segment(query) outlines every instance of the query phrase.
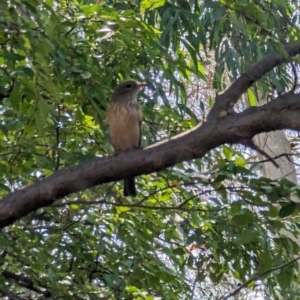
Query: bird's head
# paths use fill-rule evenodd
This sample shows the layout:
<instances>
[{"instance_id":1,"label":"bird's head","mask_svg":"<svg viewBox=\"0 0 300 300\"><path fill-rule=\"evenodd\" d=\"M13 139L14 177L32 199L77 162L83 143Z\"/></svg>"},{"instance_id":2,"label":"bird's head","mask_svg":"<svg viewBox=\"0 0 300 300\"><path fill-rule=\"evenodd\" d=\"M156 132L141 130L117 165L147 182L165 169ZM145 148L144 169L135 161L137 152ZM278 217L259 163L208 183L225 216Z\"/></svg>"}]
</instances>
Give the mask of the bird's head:
<instances>
[{"instance_id":1,"label":"bird's head","mask_svg":"<svg viewBox=\"0 0 300 300\"><path fill-rule=\"evenodd\" d=\"M144 82L139 82L132 80L127 80L125 81L120 83L116 88L112 96L112 101L115 102L136 102L137 100L137 95L141 88L145 86L147 84Z\"/></svg>"}]
</instances>

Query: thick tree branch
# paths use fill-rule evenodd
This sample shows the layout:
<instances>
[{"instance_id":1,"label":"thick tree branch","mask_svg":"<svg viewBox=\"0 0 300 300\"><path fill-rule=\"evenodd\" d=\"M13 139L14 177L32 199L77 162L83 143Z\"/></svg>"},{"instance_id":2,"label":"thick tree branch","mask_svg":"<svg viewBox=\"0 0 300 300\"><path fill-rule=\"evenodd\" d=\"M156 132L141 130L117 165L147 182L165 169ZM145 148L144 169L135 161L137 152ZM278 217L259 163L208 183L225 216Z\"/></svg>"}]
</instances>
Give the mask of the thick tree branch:
<instances>
[{"instance_id":1,"label":"thick tree branch","mask_svg":"<svg viewBox=\"0 0 300 300\"><path fill-rule=\"evenodd\" d=\"M134 175L147 174L161 170L181 162L202 157L212 149L226 143L239 143L246 139L250 139L258 133L281 129L289 129L300 130L300 94L286 94L260 107L252 107L239 114L235 113L230 114L223 118L208 121L189 131L146 148L123 153L109 157L95 159L81 165L58 171L51 176L32 185L19 190L7 196L0 201L0 228L8 225L25 215L41 207L50 205L57 199L99 184L122 179Z\"/></svg>"},{"instance_id":2,"label":"thick tree branch","mask_svg":"<svg viewBox=\"0 0 300 300\"><path fill-rule=\"evenodd\" d=\"M239 99L247 90L251 86L274 68L278 66L284 62L288 61L288 58L279 56L274 54L268 55L252 66L244 73L225 91L221 94L217 95L215 100L215 104L210 113L209 114L208 119L211 119L223 116L232 109L234 105ZM290 58L300 53L300 44L290 44L285 47L285 49Z\"/></svg>"},{"instance_id":3,"label":"thick tree branch","mask_svg":"<svg viewBox=\"0 0 300 300\"><path fill-rule=\"evenodd\" d=\"M300 130L300 94L288 93L260 107L251 107L241 113L230 113L219 119L221 111L228 108L231 104L236 102L243 93L256 81L277 65L287 60L273 55L268 55L233 83L231 87L221 95L217 97L215 105L212 110L207 121L191 130L146 148L118 154L110 157L98 158L77 166L58 171L49 177L17 191L3 198L0 202L0 228L9 225L23 216L42 207L50 205L56 200L68 195L100 184L123 179L127 177L159 171L184 161L202 157L212 149L226 143L243 143L243 141L252 139L258 133L282 129L289 129ZM300 45L292 45L285 48L291 56L300 53Z\"/></svg>"}]
</instances>

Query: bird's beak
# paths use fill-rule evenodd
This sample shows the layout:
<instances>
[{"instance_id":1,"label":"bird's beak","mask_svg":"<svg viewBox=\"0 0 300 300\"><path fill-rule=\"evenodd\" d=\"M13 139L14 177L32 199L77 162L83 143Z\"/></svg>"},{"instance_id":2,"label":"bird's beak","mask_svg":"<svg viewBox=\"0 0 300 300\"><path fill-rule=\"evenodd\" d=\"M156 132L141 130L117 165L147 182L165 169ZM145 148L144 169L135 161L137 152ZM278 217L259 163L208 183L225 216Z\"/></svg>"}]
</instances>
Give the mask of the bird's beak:
<instances>
[{"instance_id":1,"label":"bird's beak","mask_svg":"<svg viewBox=\"0 0 300 300\"><path fill-rule=\"evenodd\" d=\"M146 82L138 82L137 84L139 89L141 89L141 88L146 86Z\"/></svg>"}]
</instances>

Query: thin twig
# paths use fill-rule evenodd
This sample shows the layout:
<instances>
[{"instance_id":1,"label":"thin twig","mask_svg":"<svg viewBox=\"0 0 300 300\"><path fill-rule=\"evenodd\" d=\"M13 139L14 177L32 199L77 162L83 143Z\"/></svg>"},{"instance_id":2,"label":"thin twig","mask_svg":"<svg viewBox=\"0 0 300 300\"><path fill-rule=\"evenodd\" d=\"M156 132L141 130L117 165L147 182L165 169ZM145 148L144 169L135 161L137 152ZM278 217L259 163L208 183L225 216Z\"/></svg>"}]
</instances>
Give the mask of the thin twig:
<instances>
[{"instance_id":1,"label":"thin twig","mask_svg":"<svg viewBox=\"0 0 300 300\"><path fill-rule=\"evenodd\" d=\"M243 140L245 141L241 141L241 144L250 148L253 150L257 151L260 154L265 157L277 168L279 168L279 166L277 162L276 162L274 158L273 158L267 153L264 150L260 149L257 145L256 146L252 140Z\"/></svg>"},{"instance_id":2,"label":"thin twig","mask_svg":"<svg viewBox=\"0 0 300 300\"><path fill-rule=\"evenodd\" d=\"M285 157L291 162L289 158L289 156L296 156L300 154L294 153L283 153L274 157L273 158L273 159L277 159L283 157ZM262 160L253 162L247 162L250 164L257 164L262 163L269 162L269 159L264 159L266 160Z\"/></svg>"},{"instance_id":3,"label":"thin twig","mask_svg":"<svg viewBox=\"0 0 300 300\"><path fill-rule=\"evenodd\" d=\"M282 269L287 266L294 263L295 262L300 259L300 256L297 256L296 258L292 260L282 264L276 267L270 269L260 274L258 274L252 277L244 283L237 288L236 290L224 297L219 300L226 300L232 297L237 295L242 289L246 287L253 281L260 279L266 275L277 270Z\"/></svg>"}]
</instances>

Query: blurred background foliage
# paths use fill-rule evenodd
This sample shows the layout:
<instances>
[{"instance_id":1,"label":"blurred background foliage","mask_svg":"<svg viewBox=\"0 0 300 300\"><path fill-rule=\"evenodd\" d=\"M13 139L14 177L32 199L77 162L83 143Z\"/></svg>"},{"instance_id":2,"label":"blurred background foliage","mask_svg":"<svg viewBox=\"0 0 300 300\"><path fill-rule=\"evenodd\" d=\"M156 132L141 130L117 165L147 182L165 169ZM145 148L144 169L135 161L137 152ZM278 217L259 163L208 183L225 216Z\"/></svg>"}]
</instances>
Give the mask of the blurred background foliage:
<instances>
[{"instance_id":1,"label":"blurred background foliage","mask_svg":"<svg viewBox=\"0 0 300 300\"><path fill-rule=\"evenodd\" d=\"M94 157L112 154L105 119L106 107L113 89L120 80L131 78L147 81L148 86L139 97L144 111L143 142L145 146L193 127L204 119L212 104L215 93L223 90L250 66L269 53L285 55L283 44L299 41L299 1L265 0L246 1L160 0L103 1L97 0L2 0L0 4L0 192L1 196L53 174L56 170L81 163ZM123 198L121 182L105 184L59 200L51 207L43 208L0 231L0 291L3 299L220 299L253 277L235 299L300 299L295 283L299 282L299 267L296 263L272 270L299 255L299 244L279 233L284 230L296 237L299 233L299 206L289 199L290 194L300 196L300 188L284 178L275 182L263 177L255 154L244 149L227 145L216 149L201 159L183 163L156 174L140 176L137 181L138 195L135 199ZM287 64L271 71L247 93L251 105L259 105L259 95L272 97L291 89L294 78ZM299 137L294 133L293 141L296 154ZM237 109L242 109L244 104L240 103Z\"/></svg>"}]
</instances>

